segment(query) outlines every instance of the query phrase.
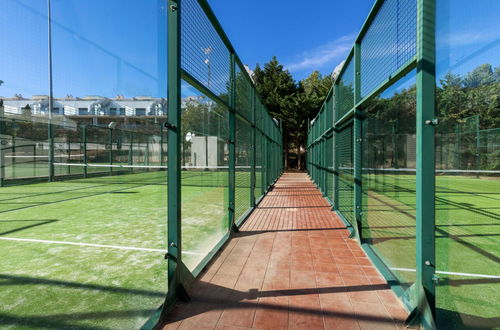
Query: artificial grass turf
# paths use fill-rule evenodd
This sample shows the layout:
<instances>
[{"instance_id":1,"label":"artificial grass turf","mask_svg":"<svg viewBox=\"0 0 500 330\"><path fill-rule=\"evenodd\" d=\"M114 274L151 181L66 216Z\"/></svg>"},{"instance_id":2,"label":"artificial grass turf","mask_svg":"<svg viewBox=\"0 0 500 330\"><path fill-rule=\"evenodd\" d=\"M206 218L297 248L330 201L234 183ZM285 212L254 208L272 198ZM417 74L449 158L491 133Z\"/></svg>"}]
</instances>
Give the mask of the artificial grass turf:
<instances>
[{"instance_id":1,"label":"artificial grass turf","mask_svg":"<svg viewBox=\"0 0 500 330\"><path fill-rule=\"evenodd\" d=\"M7 328L47 328L128 329L139 328L161 304L166 294L166 264L163 252L122 250L94 247L0 240L2 259L0 266L0 285L2 289L2 303L0 307L0 326ZM166 172L153 172L13 186L0 188L0 237L9 237L160 249L166 248L166 217L167 197ZM183 233L183 250L191 252L183 257L187 265L195 265L217 242L227 230L227 172L205 172L201 173L183 173L182 199L183 211L182 225Z\"/></svg>"},{"instance_id":2,"label":"artificial grass turf","mask_svg":"<svg viewBox=\"0 0 500 330\"><path fill-rule=\"evenodd\" d=\"M500 217L500 180L490 177L436 176L436 270L442 271L500 276L498 265L500 260L500 246L498 242L500 231L498 224ZM389 267L415 269L415 214L415 177L407 175L367 175L363 179L367 187L364 196L363 221L363 235ZM494 326L494 320L500 316L499 280L470 276L438 274L441 280L437 290L438 323L450 327L465 327L486 328ZM404 285L409 286L415 281L415 272L393 271Z\"/></svg>"}]
</instances>

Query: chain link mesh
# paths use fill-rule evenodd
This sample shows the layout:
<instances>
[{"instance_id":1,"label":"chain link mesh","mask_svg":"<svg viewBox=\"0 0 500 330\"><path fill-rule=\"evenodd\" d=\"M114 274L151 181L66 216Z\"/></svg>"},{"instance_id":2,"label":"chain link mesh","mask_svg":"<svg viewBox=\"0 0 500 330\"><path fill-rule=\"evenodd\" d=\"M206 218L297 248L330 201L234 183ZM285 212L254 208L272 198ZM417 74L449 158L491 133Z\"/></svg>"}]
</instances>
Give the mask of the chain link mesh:
<instances>
[{"instance_id":1,"label":"chain link mesh","mask_svg":"<svg viewBox=\"0 0 500 330\"><path fill-rule=\"evenodd\" d=\"M361 97L365 97L386 79L390 76L416 55L416 32L417 0L386 0L380 9L361 42Z\"/></svg>"},{"instance_id":2,"label":"chain link mesh","mask_svg":"<svg viewBox=\"0 0 500 330\"><path fill-rule=\"evenodd\" d=\"M338 139L336 146L338 149L338 158L339 186L338 190L339 198L339 210L348 221L352 224L354 220L354 214L353 210L354 200L354 194L353 145L353 127L351 123L349 125L341 130L337 135Z\"/></svg>"},{"instance_id":3,"label":"chain link mesh","mask_svg":"<svg viewBox=\"0 0 500 330\"><path fill-rule=\"evenodd\" d=\"M335 112L335 121L339 120L343 116L350 110L354 107L354 61L352 60L348 63L346 63L346 68L340 78L338 85L338 93L336 97L337 99L338 105Z\"/></svg>"},{"instance_id":4,"label":"chain link mesh","mask_svg":"<svg viewBox=\"0 0 500 330\"><path fill-rule=\"evenodd\" d=\"M182 2L181 19L181 68L190 75L223 100L228 103L230 71L230 53L224 43L199 4L197 0L185 0Z\"/></svg>"}]
</instances>

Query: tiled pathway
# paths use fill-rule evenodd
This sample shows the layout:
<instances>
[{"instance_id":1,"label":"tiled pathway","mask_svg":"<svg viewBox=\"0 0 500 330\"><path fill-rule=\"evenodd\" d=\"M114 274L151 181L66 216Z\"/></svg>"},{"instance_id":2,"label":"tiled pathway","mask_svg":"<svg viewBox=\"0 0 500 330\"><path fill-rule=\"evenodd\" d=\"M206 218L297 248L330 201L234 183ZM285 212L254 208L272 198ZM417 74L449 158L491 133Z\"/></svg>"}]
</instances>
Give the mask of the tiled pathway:
<instances>
[{"instance_id":1,"label":"tiled pathway","mask_svg":"<svg viewBox=\"0 0 500 330\"><path fill-rule=\"evenodd\" d=\"M343 224L330 210L330 206L311 182L306 174L286 173L279 180L272 191L265 197L243 226L240 233L231 240L190 291L191 302L178 304L169 316L164 329L359 329L389 329L402 328L407 313L357 243L348 237L348 232Z\"/></svg>"}]
</instances>

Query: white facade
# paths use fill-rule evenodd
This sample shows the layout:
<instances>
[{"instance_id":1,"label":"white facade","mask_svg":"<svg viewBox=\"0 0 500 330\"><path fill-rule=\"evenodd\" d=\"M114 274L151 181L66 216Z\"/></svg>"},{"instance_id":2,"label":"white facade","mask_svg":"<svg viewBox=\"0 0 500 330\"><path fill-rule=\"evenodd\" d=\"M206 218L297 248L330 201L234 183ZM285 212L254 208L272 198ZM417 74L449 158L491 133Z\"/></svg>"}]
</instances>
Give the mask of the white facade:
<instances>
[{"instance_id":1,"label":"white facade","mask_svg":"<svg viewBox=\"0 0 500 330\"><path fill-rule=\"evenodd\" d=\"M138 97L127 99L120 97L112 99L95 96L88 96L81 98L75 98L71 97L65 98L57 98L53 100L53 114L69 116L167 116L167 100L162 98ZM30 98L24 98L20 96L12 98L0 98L3 102L4 112L14 114L23 114L23 108L29 107L33 115L44 115L48 113L48 96L41 95Z\"/></svg>"}]
</instances>

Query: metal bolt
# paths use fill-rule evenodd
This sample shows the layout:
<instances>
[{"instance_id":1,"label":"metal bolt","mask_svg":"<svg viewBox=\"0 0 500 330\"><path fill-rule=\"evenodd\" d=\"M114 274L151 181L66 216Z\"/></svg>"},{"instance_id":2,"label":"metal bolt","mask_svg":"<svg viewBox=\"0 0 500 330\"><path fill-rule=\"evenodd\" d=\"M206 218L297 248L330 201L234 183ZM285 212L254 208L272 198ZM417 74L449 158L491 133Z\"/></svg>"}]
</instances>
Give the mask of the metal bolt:
<instances>
[{"instance_id":1,"label":"metal bolt","mask_svg":"<svg viewBox=\"0 0 500 330\"><path fill-rule=\"evenodd\" d=\"M425 123L426 125L430 125L434 126L438 125L438 120L439 119L435 118L431 120L426 120Z\"/></svg>"},{"instance_id":2,"label":"metal bolt","mask_svg":"<svg viewBox=\"0 0 500 330\"><path fill-rule=\"evenodd\" d=\"M177 247L177 245L173 242L171 242L170 245L172 247Z\"/></svg>"},{"instance_id":3,"label":"metal bolt","mask_svg":"<svg viewBox=\"0 0 500 330\"><path fill-rule=\"evenodd\" d=\"M426 262L425 260L425 265L430 266L431 266L431 262L427 260Z\"/></svg>"},{"instance_id":4,"label":"metal bolt","mask_svg":"<svg viewBox=\"0 0 500 330\"><path fill-rule=\"evenodd\" d=\"M171 12L172 11L176 11L177 10L177 6L175 5L170 5Z\"/></svg>"}]
</instances>

